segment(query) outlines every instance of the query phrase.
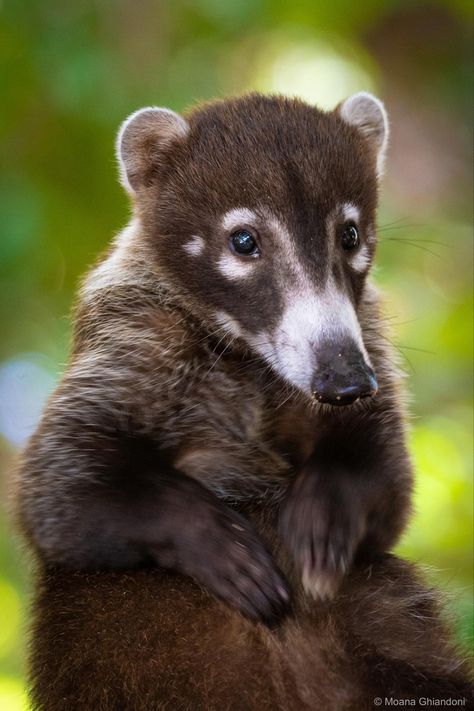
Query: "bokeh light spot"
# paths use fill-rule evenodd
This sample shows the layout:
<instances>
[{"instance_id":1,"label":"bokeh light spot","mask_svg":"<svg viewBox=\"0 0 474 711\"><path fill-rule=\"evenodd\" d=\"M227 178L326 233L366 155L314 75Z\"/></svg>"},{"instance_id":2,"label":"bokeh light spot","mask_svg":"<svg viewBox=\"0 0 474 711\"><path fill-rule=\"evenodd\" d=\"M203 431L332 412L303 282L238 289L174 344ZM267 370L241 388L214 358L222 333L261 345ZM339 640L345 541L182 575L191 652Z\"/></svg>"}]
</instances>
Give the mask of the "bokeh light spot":
<instances>
[{"instance_id":1,"label":"bokeh light spot","mask_svg":"<svg viewBox=\"0 0 474 711\"><path fill-rule=\"evenodd\" d=\"M0 677L0 708L4 711L26 711L28 708L28 702L26 692L21 682L17 679L4 676L5 677Z\"/></svg>"},{"instance_id":2,"label":"bokeh light spot","mask_svg":"<svg viewBox=\"0 0 474 711\"><path fill-rule=\"evenodd\" d=\"M17 358L0 366L0 433L14 446L21 447L33 432L39 421L43 407L56 382L55 378L43 363L45 359L38 355L32 354Z\"/></svg>"},{"instance_id":3,"label":"bokeh light spot","mask_svg":"<svg viewBox=\"0 0 474 711\"><path fill-rule=\"evenodd\" d=\"M262 68L259 81L263 90L296 96L325 109L332 109L344 98L358 91L374 91L373 79L354 58L350 58L322 41L308 43L299 43L281 48Z\"/></svg>"}]
</instances>

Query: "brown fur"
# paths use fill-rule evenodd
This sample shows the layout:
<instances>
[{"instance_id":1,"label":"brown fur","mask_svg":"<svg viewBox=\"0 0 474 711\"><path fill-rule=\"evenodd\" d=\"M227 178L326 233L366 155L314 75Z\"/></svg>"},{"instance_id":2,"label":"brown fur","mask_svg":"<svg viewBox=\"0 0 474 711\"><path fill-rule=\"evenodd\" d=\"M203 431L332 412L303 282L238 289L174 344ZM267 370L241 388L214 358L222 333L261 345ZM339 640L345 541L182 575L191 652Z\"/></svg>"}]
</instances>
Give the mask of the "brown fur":
<instances>
[{"instance_id":1,"label":"brown fur","mask_svg":"<svg viewBox=\"0 0 474 711\"><path fill-rule=\"evenodd\" d=\"M440 617L437 595L420 581L417 571L406 562L388 556L369 567L361 567L349 575L334 601L307 606L302 600L279 629L271 631L262 625L250 623L206 594L186 578L153 569L125 573L109 572L82 573L54 570L43 573L35 606L31 675L33 711L231 711L371 711L374 698L418 699L422 697L465 700L461 708L473 708L473 691L468 679L468 667L454 646Z\"/></svg>"},{"instance_id":2,"label":"brown fur","mask_svg":"<svg viewBox=\"0 0 474 711\"><path fill-rule=\"evenodd\" d=\"M84 281L76 313L73 349L69 366L22 458L18 504L21 527L46 569L38 602L32 661L36 703L41 709L256 708L361 708L378 683L371 664L401 693L425 673L429 689L464 688L461 674L451 668L439 627L411 621L409 607L429 598L402 563L378 557L393 546L408 520L412 484L398 369L386 339L376 292L367 279L375 248L377 182L387 133L384 113L376 99L356 97L329 114L293 100L255 95L199 107L183 119L167 111L144 111L124 126L119 142L123 181L134 197L134 218L108 255ZM341 409L312 401L314 372L326 358L326 376L376 372L379 394ZM232 256L225 216L243 206L257 224L244 225L257 234L262 254L242 280L232 270L248 270L250 262ZM191 581L157 571L130 573L75 573L64 570L129 569L150 564L182 573L257 623L255 627L199 591ZM341 245L348 206L355 206L364 259L359 264ZM317 337L306 331L306 304L314 304L314 322L325 322ZM308 593L324 598L341 592L332 604L315 603L301 588L301 578ZM270 348L281 337L285 370ZM275 625L287 616L282 628L270 633L259 624ZM302 329L292 336L294 306ZM344 573L354 565L358 568L344 584ZM219 258L230 259L230 278ZM186 250L197 238L198 252Z\"/></svg>"},{"instance_id":3,"label":"brown fur","mask_svg":"<svg viewBox=\"0 0 474 711\"><path fill-rule=\"evenodd\" d=\"M185 551L171 517L166 518L162 489L167 488L167 512L172 510L168 477L200 497L188 475L236 506L250 498L275 502L285 495L291 475L300 473L305 482L292 487L281 530L314 585L324 579L323 589L332 590L362 543L369 549L384 550L394 543L408 516L411 472L404 442L403 414L398 395L399 374L384 340L375 292L366 279L368 271L354 272L343 253L331 246L340 203L356 203L360 212L359 225L369 252L373 256L376 195L376 150L361 131L340 118L338 112L325 113L299 102L256 95L200 107L188 116L189 127L183 136L183 118L169 136L171 114L142 114L122 136L122 150L135 191L136 217L107 259L86 279L77 310L72 358L64 379L47 407L42 422L25 451L21 479L20 512L23 528L47 561L76 566L132 564L150 555L161 565L170 558L162 546L172 544L171 559L192 557L185 569L191 573L195 557ZM302 289L296 276L304 267L306 281L315 292L333 270L338 265L338 291L355 312L381 391L369 406L364 402L337 412L320 407L284 380L251 345L283 315L285 288ZM232 284L218 271L211 255L227 248L218 217L237 204L260 210L260 228L267 253L254 276ZM206 254L187 258L182 248L195 233L206 236ZM202 491L214 518L232 516ZM163 521L161 535L143 523L155 507L153 518ZM312 531L312 522L327 519L326 530ZM231 331L233 321L248 334L238 338ZM136 493L135 521L131 511L131 487ZM152 469L164 469L153 484ZM345 343L334 342L330 347L344 350ZM125 472L125 462L130 462L136 472ZM130 531L135 531L138 541L130 542Z\"/></svg>"}]
</instances>

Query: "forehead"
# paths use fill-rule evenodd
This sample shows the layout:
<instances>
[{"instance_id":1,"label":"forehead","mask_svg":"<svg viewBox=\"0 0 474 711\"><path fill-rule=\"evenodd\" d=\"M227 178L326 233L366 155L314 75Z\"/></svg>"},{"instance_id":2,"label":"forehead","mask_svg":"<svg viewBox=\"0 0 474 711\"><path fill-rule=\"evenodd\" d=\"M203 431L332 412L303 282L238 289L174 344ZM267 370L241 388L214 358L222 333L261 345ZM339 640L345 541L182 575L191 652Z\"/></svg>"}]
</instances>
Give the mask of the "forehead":
<instances>
[{"instance_id":1,"label":"forehead","mask_svg":"<svg viewBox=\"0 0 474 711\"><path fill-rule=\"evenodd\" d=\"M374 209L376 182L374 157L362 137L335 114L322 112L297 100L251 96L244 98L215 103L196 110L188 117L191 128L187 142L177 157L180 188L186 193L187 203L194 201L221 214L237 204L257 207L263 203L285 219L289 212L297 213L299 221L305 216L313 222L317 215L322 218L342 202L359 205L362 211Z\"/></svg>"}]
</instances>

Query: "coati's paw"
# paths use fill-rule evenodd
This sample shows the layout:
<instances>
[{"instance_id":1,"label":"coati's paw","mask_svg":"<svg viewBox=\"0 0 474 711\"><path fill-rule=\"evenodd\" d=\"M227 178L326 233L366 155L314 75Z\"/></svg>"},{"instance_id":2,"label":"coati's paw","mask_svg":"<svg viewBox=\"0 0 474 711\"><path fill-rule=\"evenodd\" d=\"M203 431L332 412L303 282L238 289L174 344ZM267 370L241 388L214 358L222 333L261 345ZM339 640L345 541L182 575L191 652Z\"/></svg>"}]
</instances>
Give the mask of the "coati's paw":
<instances>
[{"instance_id":1,"label":"coati's paw","mask_svg":"<svg viewBox=\"0 0 474 711\"><path fill-rule=\"evenodd\" d=\"M345 573L350 566L365 529L365 516L351 487L341 486L341 482L324 481L322 477L311 472L302 475L296 480L290 490L282 511L280 526L282 536L302 574L302 582L306 592L316 598L327 599L335 594Z\"/></svg>"},{"instance_id":2,"label":"coati's paw","mask_svg":"<svg viewBox=\"0 0 474 711\"><path fill-rule=\"evenodd\" d=\"M202 540L199 564L194 572L194 577L204 584L208 590L249 617L271 625L281 618L287 610L290 598L288 586L272 558L251 528L247 521L232 510L215 518L209 528L206 540Z\"/></svg>"},{"instance_id":3,"label":"coati's paw","mask_svg":"<svg viewBox=\"0 0 474 711\"><path fill-rule=\"evenodd\" d=\"M259 620L267 624L272 624L282 617L289 605L289 593L287 584L272 558L245 519L231 510L223 510L209 521L206 534L200 541L199 548L187 563L188 573L215 595L252 619Z\"/></svg>"},{"instance_id":4,"label":"coati's paw","mask_svg":"<svg viewBox=\"0 0 474 711\"><path fill-rule=\"evenodd\" d=\"M202 494L198 497L196 492L191 506L186 511L180 508L183 498L173 506L173 517L174 559L166 560L166 552L161 549L165 556L157 554L157 562L174 568L190 576L214 595L239 610L249 618L271 625L284 616L288 608L290 598L288 585L273 559L247 520L214 497Z\"/></svg>"}]
</instances>

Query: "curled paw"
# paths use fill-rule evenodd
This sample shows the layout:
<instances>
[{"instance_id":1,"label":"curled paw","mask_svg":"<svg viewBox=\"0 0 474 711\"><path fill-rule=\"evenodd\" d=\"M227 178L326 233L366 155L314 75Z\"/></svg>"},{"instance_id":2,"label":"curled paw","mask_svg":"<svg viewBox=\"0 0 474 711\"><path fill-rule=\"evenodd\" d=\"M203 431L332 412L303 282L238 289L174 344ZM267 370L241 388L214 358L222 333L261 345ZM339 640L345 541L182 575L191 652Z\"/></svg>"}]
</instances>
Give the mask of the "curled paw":
<instances>
[{"instance_id":1,"label":"curled paw","mask_svg":"<svg viewBox=\"0 0 474 711\"><path fill-rule=\"evenodd\" d=\"M324 599L332 597L336 592L345 573L350 566L365 529L365 515L359 503L359 498L347 481L331 480L329 482L311 471L300 475L291 488L282 510L280 525L281 534L302 574L302 582L306 591L314 597Z\"/></svg>"},{"instance_id":2,"label":"curled paw","mask_svg":"<svg viewBox=\"0 0 474 711\"><path fill-rule=\"evenodd\" d=\"M217 597L239 610L247 617L271 625L283 617L288 610L290 598L288 585L272 557L254 531L249 522L234 511L221 505L207 509L205 530L199 526L189 526L181 542L181 569L205 587Z\"/></svg>"},{"instance_id":3,"label":"curled paw","mask_svg":"<svg viewBox=\"0 0 474 711\"><path fill-rule=\"evenodd\" d=\"M176 570L191 577L214 595L252 619L271 625L284 616L289 608L290 598L288 585L272 556L247 520L214 496L197 482L188 477L175 475L163 489L161 496L161 511L153 531L155 539L152 551L155 561L158 565Z\"/></svg>"}]
</instances>

